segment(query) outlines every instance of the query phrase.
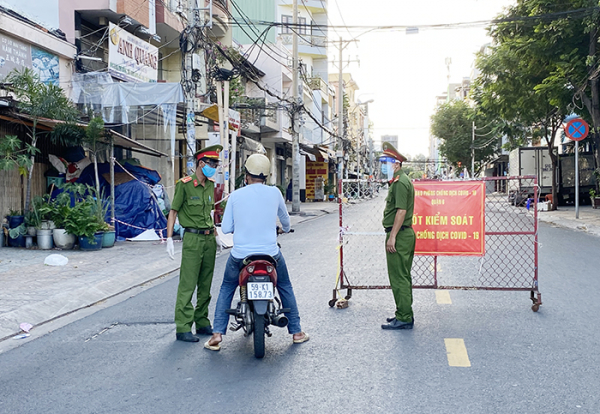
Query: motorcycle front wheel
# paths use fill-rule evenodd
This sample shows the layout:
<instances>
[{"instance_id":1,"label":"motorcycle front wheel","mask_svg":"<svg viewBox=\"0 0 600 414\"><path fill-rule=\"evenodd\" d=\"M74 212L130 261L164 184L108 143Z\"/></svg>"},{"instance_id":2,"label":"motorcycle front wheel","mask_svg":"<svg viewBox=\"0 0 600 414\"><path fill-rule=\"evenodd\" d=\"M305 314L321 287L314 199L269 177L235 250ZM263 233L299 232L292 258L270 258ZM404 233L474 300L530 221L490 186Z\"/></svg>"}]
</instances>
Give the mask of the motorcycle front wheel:
<instances>
[{"instance_id":1,"label":"motorcycle front wheel","mask_svg":"<svg viewBox=\"0 0 600 414\"><path fill-rule=\"evenodd\" d=\"M259 314L254 309L254 327L253 331L254 347L255 358L263 358L265 354L265 315Z\"/></svg>"}]
</instances>

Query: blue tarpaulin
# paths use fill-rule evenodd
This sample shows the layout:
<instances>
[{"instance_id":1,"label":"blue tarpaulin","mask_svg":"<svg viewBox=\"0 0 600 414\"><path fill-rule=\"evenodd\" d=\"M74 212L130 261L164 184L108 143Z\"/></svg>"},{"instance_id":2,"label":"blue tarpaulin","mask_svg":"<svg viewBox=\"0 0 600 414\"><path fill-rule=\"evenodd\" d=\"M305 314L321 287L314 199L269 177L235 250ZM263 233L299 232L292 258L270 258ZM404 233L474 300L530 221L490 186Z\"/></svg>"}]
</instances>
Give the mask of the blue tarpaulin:
<instances>
[{"instance_id":1,"label":"blue tarpaulin","mask_svg":"<svg viewBox=\"0 0 600 414\"><path fill-rule=\"evenodd\" d=\"M157 184L161 179L157 171L125 163L124 167L130 174L137 178L115 186L115 217L117 221L115 227L117 238L133 238L148 229L162 230L166 228L167 220L160 208L149 186ZM110 184L102 175L110 173L110 163L100 163L98 167L100 186L104 198L108 198L110 194ZM81 174L77 182L95 187L95 180L94 165L90 164ZM116 165L115 174L126 172L122 168ZM110 223L111 212L109 207L106 217L106 222ZM53 192L53 198L60 191ZM163 238L167 231L163 231Z\"/></svg>"}]
</instances>

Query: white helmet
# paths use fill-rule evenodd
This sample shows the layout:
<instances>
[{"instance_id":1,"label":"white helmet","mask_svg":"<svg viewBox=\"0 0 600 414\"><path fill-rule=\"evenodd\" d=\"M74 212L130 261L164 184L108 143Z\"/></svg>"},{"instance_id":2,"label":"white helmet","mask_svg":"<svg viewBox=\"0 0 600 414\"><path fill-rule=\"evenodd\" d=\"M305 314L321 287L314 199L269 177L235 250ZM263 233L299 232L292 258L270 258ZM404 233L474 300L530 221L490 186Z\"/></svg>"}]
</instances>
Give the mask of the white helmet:
<instances>
[{"instance_id":1,"label":"white helmet","mask_svg":"<svg viewBox=\"0 0 600 414\"><path fill-rule=\"evenodd\" d=\"M251 175L258 177L262 179L266 179L270 172L270 161L265 155L261 154L253 154L246 160L245 165L246 172Z\"/></svg>"}]
</instances>

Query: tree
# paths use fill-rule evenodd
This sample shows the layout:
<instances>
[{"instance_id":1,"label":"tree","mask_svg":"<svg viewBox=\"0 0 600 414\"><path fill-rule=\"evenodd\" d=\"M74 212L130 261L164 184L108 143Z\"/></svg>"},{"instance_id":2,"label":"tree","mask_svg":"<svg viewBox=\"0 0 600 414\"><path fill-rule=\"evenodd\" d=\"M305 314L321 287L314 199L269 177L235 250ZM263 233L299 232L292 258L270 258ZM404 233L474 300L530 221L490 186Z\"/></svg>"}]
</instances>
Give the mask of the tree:
<instances>
[{"instance_id":1,"label":"tree","mask_svg":"<svg viewBox=\"0 0 600 414\"><path fill-rule=\"evenodd\" d=\"M445 158L458 170L462 166L470 166L473 155L472 151L474 147L475 171L470 171L473 176L498 151L498 139L495 131L485 136L476 136L473 143L473 122L486 126L484 118L479 117L476 110L461 100L455 100L440 106L432 118L431 133L442 140L439 147L440 154Z\"/></svg>"},{"instance_id":2,"label":"tree","mask_svg":"<svg viewBox=\"0 0 600 414\"><path fill-rule=\"evenodd\" d=\"M30 115L32 123L30 138L31 138L31 148L37 148L37 144L40 134L37 127L41 118L46 118L70 121L74 121L78 115L78 111L72 103L64 94L61 88L51 83L47 84L41 82L37 74L27 67L20 71L16 69L10 72L7 76L5 80L18 101L18 109ZM30 156L30 161L27 166L27 181L25 205L25 211L28 211L31 198L31 182L35 161L35 151L30 150L28 155Z\"/></svg>"},{"instance_id":3,"label":"tree","mask_svg":"<svg viewBox=\"0 0 600 414\"><path fill-rule=\"evenodd\" d=\"M100 139L105 136L104 122L101 117L92 117L86 129L84 142L91 153L93 158L95 176L96 190L96 196L100 198L100 187L98 170L97 159L97 153L100 148Z\"/></svg>"},{"instance_id":4,"label":"tree","mask_svg":"<svg viewBox=\"0 0 600 414\"><path fill-rule=\"evenodd\" d=\"M507 16L552 16L544 18L533 19L525 24L504 23L495 28L496 36L500 39L515 37L527 40L527 47L523 51L544 61L546 74L536 87L536 90L546 92L550 98L550 103L557 107L564 105L561 96L566 94L568 99L566 115L576 112L587 120L593 128L589 138L592 142L597 166L600 166L600 51L598 45L600 38L600 11L597 0L567 0L559 2L551 2L543 0L520 0L514 8L509 9Z\"/></svg>"},{"instance_id":5,"label":"tree","mask_svg":"<svg viewBox=\"0 0 600 414\"><path fill-rule=\"evenodd\" d=\"M554 41L539 34L540 28L548 23L544 20L518 21L524 17L542 13L539 7L543 2L537 0L520 0L516 5L508 9L506 13L499 18L504 21L489 29L495 45L490 48L490 53L479 54L476 64L481 73L475 82L473 95L481 111L491 118L498 118L504 121L510 149L526 143L530 140L542 137L545 141L552 163L553 178L552 183L553 200L557 200L558 158L554 144L554 138L561 127L563 119L568 113L572 94L567 85L554 82L550 84L547 80L552 78L555 70L557 57L554 48Z\"/></svg>"},{"instance_id":6,"label":"tree","mask_svg":"<svg viewBox=\"0 0 600 414\"><path fill-rule=\"evenodd\" d=\"M0 170L9 170L13 168L18 168L20 175L26 175L31 163L31 156L40 151L26 142L25 148L22 148L22 143L18 136L11 135L7 135L0 140Z\"/></svg>"}]
</instances>

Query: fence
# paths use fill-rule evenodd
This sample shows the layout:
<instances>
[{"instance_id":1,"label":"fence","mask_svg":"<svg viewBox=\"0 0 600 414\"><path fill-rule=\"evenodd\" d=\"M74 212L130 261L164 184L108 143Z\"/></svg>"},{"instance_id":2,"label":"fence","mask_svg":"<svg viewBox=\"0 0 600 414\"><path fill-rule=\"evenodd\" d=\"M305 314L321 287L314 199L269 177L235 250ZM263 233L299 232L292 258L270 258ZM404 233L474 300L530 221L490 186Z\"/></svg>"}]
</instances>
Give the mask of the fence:
<instances>
[{"instance_id":1,"label":"fence","mask_svg":"<svg viewBox=\"0 0 600 414\"><path fill-rule=\"evenodd\" d=\"M480 257L453 255L419 254L419 239L424 237L422 232L417 232L417 249L412 268L413 288L531 291L532 309L535 313L541 304L541 295L538 289L537 180L535 176L521 177L492 177L454 183L475 183L482 185L486 193L483 199L485 251ZM387 273L385 246L385 233L381 224L387 191L387 184L355 180L341 180L339 203L339 244L340 266L336 287L329 305L333 307L341 295L340 290L347 289L345 299L350 299L354 289L390 289ZM432 183L452 183L447 181L417 181L414 185ZM415 206L415 216L419 213Z\"/></svg>"}]
</instances>

